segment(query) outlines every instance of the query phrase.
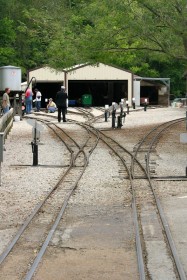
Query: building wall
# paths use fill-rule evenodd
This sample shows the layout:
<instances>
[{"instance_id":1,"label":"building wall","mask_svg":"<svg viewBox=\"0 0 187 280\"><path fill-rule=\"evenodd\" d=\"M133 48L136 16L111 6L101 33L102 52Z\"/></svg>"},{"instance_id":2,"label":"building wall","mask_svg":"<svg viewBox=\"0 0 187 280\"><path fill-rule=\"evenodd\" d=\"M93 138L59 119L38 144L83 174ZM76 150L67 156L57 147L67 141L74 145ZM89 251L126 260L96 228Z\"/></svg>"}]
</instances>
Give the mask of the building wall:
<instances>
[{"instance_id":1,"label":"building wall","mask_svg":"<svg viewBox=\"0 0 187 280\"><path fill-rule=\"evenodd\" d=\"M121 80L128 81L128 97L129 103L131 106L132 96L132 83L133 77L132 73L122 69L117 68L107 65L100 63L96 64L98 65L86 65L82 67L76 68L78 69L73 69L67 73L66 80L67 78L66 85L68 85L68 80L96 80L101 80L110 81Z\"/></svg>"},{"instance_id":2,"label":"building wall","mask_svg":"<svg viewBox=\"0 0 187 280\"><path fill-rule=\"evenodd\" d=\"M64 71L58 71L52 68L48 67L44 67L36 69L35 69L28 72L28 80L30 81L32 77L33 77L37 78L35 79L41 82L42 81L60 81L63 83L64 81Z\"/></svg>"},{"instance_id":3,"label":"building wall","mask_svg":"<svg viewBox=\"0 0 187 280\"><path fill-rule=\"evenodd\" d=\"M168 88L165 86L163 86L158 92L158 104L164 106L168 106L170 105L169 102L170 104L169 99L169 95Z\"/></svg>"},{"instance_id":4,"label":"building wall","mask_svg":"<svg viewBox=\"0 0 187 280\"><path fill-rule=\"evenodd\" d=\"M134 92L135 104L138 106L140 106L140 81L134 81Z\"/></svg>"},{"instance_id":5,"label":"building wall","mask_svg":"<svg viewBox=\"0 0 187 280\"><path fill-rule=\"evenodd\" d=\"M133 75L131 72L115 67L107 65L100 63L96 65L83 65L66 69L63 71L57 71L54 69L46 66L46 67L35 69L28 72L28 82L34 77L36 78L36 82L60 82L65 85L68 93L68 81L84 81L88 80L97 81L128 81L128 85L127 87L129 104L130 106L132 101L133 79Z\"/></svg>"}]
</instances>

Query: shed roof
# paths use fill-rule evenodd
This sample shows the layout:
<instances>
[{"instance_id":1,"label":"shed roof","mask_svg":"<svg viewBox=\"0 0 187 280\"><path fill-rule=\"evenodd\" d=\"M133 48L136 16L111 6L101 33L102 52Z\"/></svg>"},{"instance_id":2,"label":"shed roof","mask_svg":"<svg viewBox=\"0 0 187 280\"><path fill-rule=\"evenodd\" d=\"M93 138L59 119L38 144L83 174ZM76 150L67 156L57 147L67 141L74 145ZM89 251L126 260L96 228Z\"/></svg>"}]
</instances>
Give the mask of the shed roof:
<instances>
[{"instance_id":1,"label":"shed roof","mask_svg":"<svg viewBox=\"0 0 187 280\"><path fill-rule=\"evenodd\" d=\"M29 71L29 79L33 76L37 78L37 80L47 81L56 80L64 81L64 75L66 72L68 80L127 80L132 79L133 72L111 65L100 63L90 64L92 63L87 63L83 64L80 64L72 66L68 68L65 68L61 70L57 70L52 68L48 66L46 66L34 69Z\"/></svg>"},{"instance_id":2,"label":"shed roof","mask_svg":"<svg viewBox=\"0 0 187 280\"><path fill-rule=\"evenodd\" d=\"M123 68L118 67L110 64L106 64L98 62L96 63L87 63L74 65L68 68L66 68L62 69L66 72L69 72L77 70L81 68L89 66L92 67L99 67L101 65L106 65L104 66L109 67L123 71L133 74L132 72Z\"/></svg>"},{"instance_id":3,"label":"shed roof","mask_svg":"<svg viewBox=\"0 0 187 280\"><path fill-rule=\"evenodd\" d=\"M124 69L120 68L114 66L101 63L97 63L93 64L88 63L86 64L76 65L71 67L67 69L64 69L68 75L68 80L127 80L132 79L132 77L133 73Z\"/></svg>"},{"instance_id":4,"label":"shed roof","mask_svg":"<svg viewBox=\"0 0 187 280\"><path fill-rule=\"evenodd\" d=\"M161 85L163 84L169 87L170 85L170 78L160 78L146 77L142 77L135 75L134 76L134 80L139 81L143 81L148 83Z\"/></svg>"}]
</instances>

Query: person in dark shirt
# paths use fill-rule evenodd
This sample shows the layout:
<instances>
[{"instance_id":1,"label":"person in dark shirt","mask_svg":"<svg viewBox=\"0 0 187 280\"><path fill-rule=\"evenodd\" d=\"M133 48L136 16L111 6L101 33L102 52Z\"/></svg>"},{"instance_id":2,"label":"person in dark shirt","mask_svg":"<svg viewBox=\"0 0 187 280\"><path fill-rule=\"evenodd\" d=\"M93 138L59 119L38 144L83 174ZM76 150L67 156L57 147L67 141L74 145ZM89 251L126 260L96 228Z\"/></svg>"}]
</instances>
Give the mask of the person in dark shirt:
<instances>
[{"instance_id":1,"label":"person in dark shirt","mask_svg":"<svg viewBox=\"0 0 187 280\"><path fill-rule=\"evenodd\" d=\"M63 118L63 122L66 122L66 118L67 104L68 96L65 90L65 87L63 86L61 86L61 90L57 92L56 97L56 103L58 110L58 122L61 122L61 114Z\"/></svg>"}]
</instances>

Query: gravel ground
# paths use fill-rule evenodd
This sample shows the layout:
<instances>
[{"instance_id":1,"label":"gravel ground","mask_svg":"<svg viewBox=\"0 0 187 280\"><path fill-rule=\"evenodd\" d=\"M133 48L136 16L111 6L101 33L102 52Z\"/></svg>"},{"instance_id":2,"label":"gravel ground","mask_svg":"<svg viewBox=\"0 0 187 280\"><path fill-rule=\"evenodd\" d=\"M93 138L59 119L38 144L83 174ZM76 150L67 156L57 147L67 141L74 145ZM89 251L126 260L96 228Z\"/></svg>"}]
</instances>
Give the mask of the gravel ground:
<instances>
[{"instance_id":1,"label":"gravel ground","mask_svg":"<svg viewBox=\"0 0 187 280\"><path fill-rule=\"evenodd\" d=\"M39 158L39 166L33 166L33 157L31 145L32 137L32 126L28 124L26 120L13 123L13 127L5 142L6 151L4 153L4 158L1 167L1 187L0 198L1 203L0 206L0 218L1 222L0 227L0 238L2 242L0 244L0 252L2 250L10 238L18 228L22 222L37 203L39 203L45 195L52 187L57 180L61 172L61 168L54 168L49 166L54 165L63 165L63 152L65 148L62 145L59 139L55 138L53 134L46 128L41 132L41 139L38 150Z\"/></svg>"},{"instance_id":2,"label":"gravel ground","mask_svg":"<svg viewBox=\"0 0 187 280\"><path fill-rule=\"evenodd\" d=\"M57 165L65 165L65 160L63 156L65 150L60 141L54 137L53 133L44 127L41 133L41 138L39 146L39 166L32 166L32 162L33 158L31 146L32 136L32 126L24 119L19 122L14 122L13 127L5 143L6 150L4 153L4 159L1 165L0 220L0 237L1 241L0 246L0 254L11 238L25 219L31 210L45 195L50 190L61 174L61 169L53 166ZM149 127L174 119L185 117L186 108L170 108L162 108L148 109L146 113L142 110L133 111L126 116L124 126L120 129L115 129L112 131L113 137L124 145L132 152L134 146ZM185 168L187 161L186 154L187 148L186 144L181 144L179 140L180 134L174 143L171 137L168 149L168 141L159 147L159 154L160 158L157 170L160 175L163 175L170 170L172 174L185 175ZM99 152L102 159L102 165L98 165L90 164L87 171L83 177L81 183L89 188L92 193L91 187L95 186L99 187L103 179L103 170L108 168L108 176L114 178L112 183L120 186L120 181L117 177L117 168L115 161L112 166L112 158L99 149L90 157L94 163L94 157L97 157ZM105 123L104 118L98 122L95 127L106 130L111 128L111 118ZM68 113L68 118L84 121L82 117ZM111 199L110 203L112 202L112 198L116 199L113 193L114 189L108 186L110 190L109 194ZM175 153L175 160L172 158L172 149L179 149L179 154ZM125 191L127 195L126 204L129 205L130 198L127 187ZM181 126L181 133L186 132L185 126ZM95 115L99 114L98 109L92 109ZM71 124L62 124L65 128L71 126ZM95 200L98 197L90 196L90 200ZM81 192L85 189L79 191L79 199L81 199ZM136 132L136 128L140 128L137 136ZM164 188L160 188L161 194ZM103 188L103 193L107 190ZM90 204L90 201L84 202Z\"/></svg>"}]
</instances>

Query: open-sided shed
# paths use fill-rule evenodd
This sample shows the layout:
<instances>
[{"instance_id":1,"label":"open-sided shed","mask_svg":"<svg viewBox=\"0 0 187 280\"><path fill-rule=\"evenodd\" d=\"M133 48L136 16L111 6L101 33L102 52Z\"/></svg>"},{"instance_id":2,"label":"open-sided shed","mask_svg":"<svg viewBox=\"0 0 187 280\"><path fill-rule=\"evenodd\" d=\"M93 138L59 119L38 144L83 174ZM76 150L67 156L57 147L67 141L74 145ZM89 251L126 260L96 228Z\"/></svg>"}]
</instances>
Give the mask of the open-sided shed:
<instances>
[{"instance_id":1,"label":"open-sided shed","mask_svg":"<svg viewBox=\"0 0 187 280\"><path fill-rule=\"evenodd\" d=\"M134 75L134 92L133 96L135 97L136 103L137 105L141 105L145 103L145 99L147 99L147 102L151 105L157 105L168 106L170 103L170 78L157 78L145 77L141 77Z\"/></svg>"},{"instance_id":2,"label":"open-sided shed","mask_svg":"<svg viewBox=\"0 0 187 280\"><path fill-rule=\"evenodd\" d=\"M37 87L42 93L43 99L51 97L55 98L56 93L60 88L61 85L65 85L66 89L68 93L69 100L75 100L78 104L81 99L82 95L88 94L92 96L92 105L96 106L100 106L113 103L111 102L120 102L124 98L128 98L130 103L132 99L133 85L133 74L129 71L119 68L101 63L98 63L93 65L87 64L78 65L58 71L49 67L44 67L35 69L28 72L28 82L34 77L33 81L37 81L32 85L33 89Z\"/></svg>"},{"instance_id":3,"label":"open-sided shed","mask_svg":"<svg viewBox=\"0 0 187 280\"><path fill-rule=\"evenodd\" d=\"M118 103L124 98L132 99L133 85L133 74L129 71L112 66L101 63L98 63L93 65L87 64L75 66L69 69L65 69L66 73L65 85L68 90L69 95L69 99L80 99L82 95L87 94L92 95L93 105L98 106L109 104L113 102L117 102Z\"/></svg>"},{"instance_id":4,"label":"open-sided shed","mask_svg":"<svg viewBox=\"0 0 187 280\"><path fill-rule=\"evenodd\" d=\"M141 105L144 98L149 99L149 104L156 105L162 105L166 106L169 104L170 80L169 78L152 78L140 77L127 70L113 66L101 63L91 64L87 63L73 66L59 71L56 70L47 66L41 68L37 68L28 72L28 84L32 79L32 88L38 88L42 93L42 107L46 106L45 99L51 97L55 100L56 93L60 88L61 85L65 85L68 96L72 104L79 105L82 101L82 96L86 95L91 96L92 104L94 106L98 106L111 105L113 101L118 103L124 98L128 100L130 107L132 104L132 99L134 96L136 105Z\"/></svg>"}]
</instances>

